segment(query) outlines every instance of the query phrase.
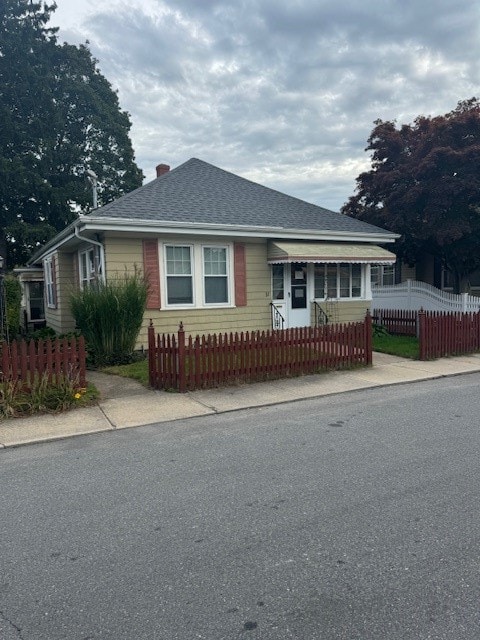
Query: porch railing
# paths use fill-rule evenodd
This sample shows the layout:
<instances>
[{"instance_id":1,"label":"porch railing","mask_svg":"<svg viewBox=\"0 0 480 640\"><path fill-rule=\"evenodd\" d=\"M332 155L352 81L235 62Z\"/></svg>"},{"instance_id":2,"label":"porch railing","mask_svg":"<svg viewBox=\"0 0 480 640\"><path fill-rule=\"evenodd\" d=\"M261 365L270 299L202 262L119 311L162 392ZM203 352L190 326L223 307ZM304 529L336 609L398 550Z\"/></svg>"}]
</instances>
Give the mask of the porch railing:
<instances>
[{"instance_id":1,"label":"porch railing","mask_svg":"<svg viewBox=\"0 0 480 640\"><path fill-rule=\"evenodd\" d=\"M275 330L283 330L285 323L285 319L278 308L275 304L271 302L270 305L271 309L272 329Z\"/></svg>"},{"instance_id":2,"label":"porch railing","mask_svg":"<svg viewBox=\"0 0 480 640\"><path fill-rule=\"evenodd\" d=\"M327 314L317 302L313 300L314 310L314 317L315 327L316 327L328 324L329 318Z\"/></svg>"}]
</instances>

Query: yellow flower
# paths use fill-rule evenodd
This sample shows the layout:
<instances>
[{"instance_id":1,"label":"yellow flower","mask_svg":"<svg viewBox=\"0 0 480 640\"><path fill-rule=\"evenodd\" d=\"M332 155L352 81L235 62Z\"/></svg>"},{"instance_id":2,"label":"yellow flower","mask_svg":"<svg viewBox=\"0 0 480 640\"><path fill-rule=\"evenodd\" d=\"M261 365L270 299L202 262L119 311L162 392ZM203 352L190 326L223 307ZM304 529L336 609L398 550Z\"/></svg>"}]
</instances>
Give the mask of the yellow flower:
<instances>
[{"instance_id":1,"label":"yellow flower","mask_svg":"<svg viewBox=\"0 0 480 640\"><path fill-rule=\"evenodd\" d=\"M77 392L74 396L75 399L79 399L81 398L81 394Z\"/></svg>"}]
</instances>

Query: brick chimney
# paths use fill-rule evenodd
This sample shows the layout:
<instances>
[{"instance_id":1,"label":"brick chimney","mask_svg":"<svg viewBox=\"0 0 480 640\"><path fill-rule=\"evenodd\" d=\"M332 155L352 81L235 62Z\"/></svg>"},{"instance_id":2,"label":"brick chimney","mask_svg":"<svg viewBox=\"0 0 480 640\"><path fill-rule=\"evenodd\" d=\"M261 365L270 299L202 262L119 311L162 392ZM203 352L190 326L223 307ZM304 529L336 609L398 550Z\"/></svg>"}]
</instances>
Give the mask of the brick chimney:
<instances>
[{"instance_id":1,"label":"brick chimney","mask_svg":"<svg viewBox=\"0 0 480 640\"><path fill-rule=\"evenodd\" d=\"M160 164L156 166L156 170L157 178L161 176L170 171L170 166L166 164Z\"/></svg>"}]
</instances>

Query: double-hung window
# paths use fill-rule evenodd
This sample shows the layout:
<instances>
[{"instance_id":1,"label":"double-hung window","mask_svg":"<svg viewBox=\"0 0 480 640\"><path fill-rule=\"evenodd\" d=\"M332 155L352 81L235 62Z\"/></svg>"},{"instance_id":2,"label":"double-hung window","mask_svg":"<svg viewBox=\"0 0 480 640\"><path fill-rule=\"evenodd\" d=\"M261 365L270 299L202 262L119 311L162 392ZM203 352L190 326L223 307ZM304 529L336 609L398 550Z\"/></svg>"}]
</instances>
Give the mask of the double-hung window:
<instances>
[{"instance_id":1,"label":"double-hung window","mask_svg":"<svg viewBox=\"0 0 480 640\"><path fill-rule=\"evenodd\" d=\"M164 270L163 288L167 306L190 306L198 308L213 306L230 306L232 298L232 284L231 280L232 266L232 253L230 245L210 245L197 243L187 244L163 244Z\"/></svg>"},{"instance_id":2,"label":"double-hung window","mask_svg":"<svg viewBox=\"0 0 480 640\"><path fill-rule=\"evenodd\" d=\"M213 247L203 246L203 253L204 291L204 302L206 305L211 304L226 304L229 302L228 279L227 250L225 247Z\"/></svg>"},{"instance_id":3,"label":"double-hung window","mask_svg":"<svg viewBox=\"0 0 480 640\"><path fill-rule=\"evenodd\" d=\"M166 245L165 250L166 276L167 302L170 305L192 305L194 301L193 292L192 246L172 246Z\"/></svg>"},{"instance_id":4,"label":"double-hung window","mask_svg":"<svg viewBox=\"0 0 480 640\"><path fill-rule=\"evenodd\" d=\"M47 306L50 308L55 308L56 306L55 276L54 270L55 268L55 264L52 256L45 259L44 263L45 283L47 302Z\"/></svg>"},{"instance_id":5,"label":"double-hung window","mask_svg":"<svg viewBox=\"0 0 480 640\"><path fill-rule=\"evenodd\" d=\"M93 248L88 249L79 253L79 265L80 285L82 289L89 286L96 277L95 252Z\"/></svg>"}]
</instances>

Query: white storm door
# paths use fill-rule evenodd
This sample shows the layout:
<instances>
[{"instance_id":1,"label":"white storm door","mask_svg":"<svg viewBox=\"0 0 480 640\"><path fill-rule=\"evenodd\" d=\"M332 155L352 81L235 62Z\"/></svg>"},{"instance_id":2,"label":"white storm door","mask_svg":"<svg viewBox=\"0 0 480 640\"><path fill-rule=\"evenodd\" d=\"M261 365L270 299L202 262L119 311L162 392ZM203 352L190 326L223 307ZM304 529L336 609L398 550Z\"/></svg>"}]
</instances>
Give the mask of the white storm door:
<instances>
[{"instance_id":1,"label":"white storm door","mask_svg":"<svg viewBox=\"0 0 480 640\"><path fill-rule=\"evenodd\" d=\"M310 309L308 301L308 271L306 263L291 263L289 273L287 269L287 277L290 276L287 288L288 318L287 324L289 328L310 326Z\"/></svg>"}]
</instances>

